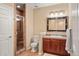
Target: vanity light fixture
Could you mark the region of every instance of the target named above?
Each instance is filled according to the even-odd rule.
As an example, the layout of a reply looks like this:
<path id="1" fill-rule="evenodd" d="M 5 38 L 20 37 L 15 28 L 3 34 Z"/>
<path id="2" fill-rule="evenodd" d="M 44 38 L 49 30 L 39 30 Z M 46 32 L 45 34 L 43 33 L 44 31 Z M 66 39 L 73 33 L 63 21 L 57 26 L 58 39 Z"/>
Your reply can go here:
<path id="1" fill-rule="evenodd" d="M 51 12 L 50 17 L 54 17 L 54 13 L 52 13 Z"/>
<path id="2" fill-rule="evenodd" d="M 50 12 L 48 16 L 48 18 L 59 17 L 65 16 L 64 11 L 62 10 L 60 11 Z"/>
<path id="3" fill-rule="evenodd" d="M 65 16 L 64 11 L 60 11 L 59 14 L 59 16 L 62 16 L 60 17 Z"/>
<path id="4" fill-rule="evenodd" d="M 55 11 L 55 17 L 58 17 L 59 16 L 57 11 L 56 13 Z"/>
<path id="5" fill-rule="evenodd" d="M 60 12 L 59 15 L 63 16 L 64 15 L 63 12 Z"/>
<path id="6" fill-rule="evenodd" d="M 48 18 L 51 18 L 55 16 L 54 13 L 55 12 L 50 12 L 48 16 Z"/>

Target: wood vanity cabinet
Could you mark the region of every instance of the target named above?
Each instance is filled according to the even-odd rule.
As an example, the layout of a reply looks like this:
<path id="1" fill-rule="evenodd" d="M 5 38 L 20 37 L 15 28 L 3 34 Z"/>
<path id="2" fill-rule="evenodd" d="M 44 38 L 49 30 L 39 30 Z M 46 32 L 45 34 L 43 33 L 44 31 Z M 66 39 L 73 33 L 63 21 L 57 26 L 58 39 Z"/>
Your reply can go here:
<path id="1" fill-rule="evenodd" d="M 66 39 L 53 38 L 43 38 L 43 52 L 51 53 L 59 55 L 69 56 L 69 55 L 65 49 Z"/>
<path id="2" fill-rule="evenodd" d="M 47 39 L 45 40 L 44 38 L 43 43 L 43 50 L 47 52 L 50 51 L 50 43 L 49 45 L 50 41 L 51 40 Z"/>

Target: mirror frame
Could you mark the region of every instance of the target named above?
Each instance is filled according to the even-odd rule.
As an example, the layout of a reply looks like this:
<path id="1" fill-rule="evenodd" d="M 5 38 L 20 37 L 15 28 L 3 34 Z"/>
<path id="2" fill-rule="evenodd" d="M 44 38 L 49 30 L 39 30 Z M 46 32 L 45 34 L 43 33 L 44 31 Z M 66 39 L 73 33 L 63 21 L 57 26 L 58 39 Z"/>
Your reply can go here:
<path id="1" fill-rule="evenodd" d="M 51 18 L 47 18 L 47 31 L 57 31 L 60 32 L 58 31 L 62 32 L 66 32 L 66 31 L 68 27 L 68 23 L 67 19 L 68 21 L 68 16 L 63 16 L 65 17 L 57 17 Z M 49 22 L 50 20 L 54 20 L 58 19 L 56 20 L 60 19 L 58 20 L 64 19 L 65 21 L 65 30 L 50 30 L 49 27 Z"/>

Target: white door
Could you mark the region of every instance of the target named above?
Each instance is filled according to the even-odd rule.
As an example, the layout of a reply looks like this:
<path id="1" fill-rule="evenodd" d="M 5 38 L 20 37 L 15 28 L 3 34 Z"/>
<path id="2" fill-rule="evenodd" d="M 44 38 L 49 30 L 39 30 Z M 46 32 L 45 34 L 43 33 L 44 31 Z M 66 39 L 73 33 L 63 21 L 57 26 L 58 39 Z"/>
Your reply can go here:
<path id="1" fill-rule="evenodd" d="M 0 4 L 0 56 L 8 56 L 13 55 L 13 43 L 12 45 L 13 42 L 12 37 L 13 39 L 12 35 L 13 31 L 13 26 L 12 28 L 13 24 L 13 10 L 11 6 L 12 5 L 6 4 Z"/>
<path id="2" fill-rule="evenodd" d="M 78 56 L 79 56 L 79 13 L 78 15 L 79 11 L 79 8 L 78 10 L 79 6 L 78 3 L 74 3 L 76 4 L 71 4 L 71 8 L 72 12 L 71 14 L 72 20 L 71 18 L 72 22 L 72 34 L 73 46 L 73 55 Z"/>

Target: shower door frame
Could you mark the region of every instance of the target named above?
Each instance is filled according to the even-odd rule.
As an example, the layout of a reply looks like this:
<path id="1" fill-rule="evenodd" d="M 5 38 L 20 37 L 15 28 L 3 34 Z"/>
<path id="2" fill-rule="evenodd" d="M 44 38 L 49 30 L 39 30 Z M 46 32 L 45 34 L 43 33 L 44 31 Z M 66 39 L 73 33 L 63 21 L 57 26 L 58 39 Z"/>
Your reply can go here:
<path id="1" fill-rule="evenodd" d="M 14 30 L 13 28 L 14 32 L 14 35 L 13 33 L 14 39 L 14 43 L 13 41 L 14 45 L 14 56 L 16 56 L 17 46 L 17 32 L 16 34 L 17 30 L 17 24 L 16 15 L 17 17 L 16 12 L 16 4 L 14 2 L 14 26 L 13 24 Z M 23 24 L 23 34 L 24 36 L 23 37 L 25 42 L 24 45 L 25 51 L 26 49 L 26 3 L 25 6 L 25 14 Z"/>

